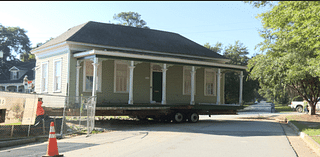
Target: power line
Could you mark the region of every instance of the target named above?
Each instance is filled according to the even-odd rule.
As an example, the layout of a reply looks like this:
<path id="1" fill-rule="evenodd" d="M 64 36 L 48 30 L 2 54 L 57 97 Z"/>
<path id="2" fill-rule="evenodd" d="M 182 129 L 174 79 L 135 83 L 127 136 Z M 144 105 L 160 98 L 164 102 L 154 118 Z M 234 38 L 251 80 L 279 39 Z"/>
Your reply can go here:
<path id="1" fill-rule="evenodd" d="M 219 23 L 211 25 L 201 25 L 195 26 L 183 27 L 179 27 L 179 29 L 189 28 L 198 27 L 202 27 L 215 26 L 228 25 L 232 25 L 244 23 L 248 24 L 253 23 L 257 23 L 255 22 L 249 21 L 251 22 L 247 21 L 249 22 L 240 22 L 226 23 Z M 169 27 L 169 28 L 168 27 L 164 29 L 175 29 L 177 28 L 175 28 Z"/>
<path id="2" fill-rule="evenodd" d="M 257 29 L 255 28 L 246 28 L 242 29 L 237 29 L 223 30 L 211 31 L 201 32 L 197 32 L 183 33 L 184 34 L 188 34 L 199 33 L 203 33 L 216 32 L 220 32 L 231 31 L 235 31 L 244 30 Z"/>

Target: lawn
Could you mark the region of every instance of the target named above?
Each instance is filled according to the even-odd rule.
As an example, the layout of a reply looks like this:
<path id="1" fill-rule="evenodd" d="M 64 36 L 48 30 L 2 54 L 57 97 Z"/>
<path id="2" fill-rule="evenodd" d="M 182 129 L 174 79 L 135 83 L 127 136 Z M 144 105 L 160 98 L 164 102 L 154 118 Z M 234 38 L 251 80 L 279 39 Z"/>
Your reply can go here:
<path id="1" fill-rule="evenodd" d="M 293 109 L 287 105 L 285 104 L 286 105 L 280 104 L 275 104 L 275 109 L 276 111 L 281 113 L 284 112 L 293 112 Z"/>
<path id="2" fill-rule="evenodd" d="M 319 114 L 315 115 L 301 114 L 303 115 L 295 115 L 287 116 L 286 118 L 292 122 L 299 130 L 301 132 L 303 132 L 307 134 L 314 140 L 318 143 L 320 144 L 320 116 Z"/>

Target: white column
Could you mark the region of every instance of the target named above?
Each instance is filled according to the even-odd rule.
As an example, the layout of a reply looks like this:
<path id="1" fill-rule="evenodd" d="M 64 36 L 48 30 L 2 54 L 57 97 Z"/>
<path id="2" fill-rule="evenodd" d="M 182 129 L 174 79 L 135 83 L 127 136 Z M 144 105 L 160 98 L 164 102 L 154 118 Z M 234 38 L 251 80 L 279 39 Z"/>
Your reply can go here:
<path id="1" fill-rule="evenodd" d="M 19 85 L 16 85 L 17 90 L 15 91 L 18 92 L 19 92 Z"/>
<path id="2" fill-rule="evenodd" d="M 7 91 L 7 86 L 3 86 L 5 87 L 5 91 Z"/>
<path id="3" fill-rule="evenodd" d="M 130 73 L 129 88 L 129 97 L 128 104 L 133 104 L 133 72 L 135 67 L 134 65 L 134 61 L 131 61 L 129 68 L 130 69 Z"/>
<path id="4" fill-rule="evenodd" d="M 166 104 L 166 77 L 167 65 L 165 64 L 163 64 L 162 73 L 162 100 L 161 104 Z"/>
<path id="5" fill-rule="evenodd" d="M 196 74 L 195 68 L 196 67 L 192 66 L 191 71 L 191 96 L 190 105 L 194 105 L 195 103 L 194 99 L 195 89 L 195 72 Z"/>
<path id="6" fill-rule="evenodd" d="M 98 63 L 98 59 L 96 58 L 94 58 L 94 60 L 92 64 L 93 66 L 93 84 L 92 95 L 93 97 L 96 96 L 97 84 L 97 69 L 99 64 Z"/>
<path id="7" fill-rule="evenodd" d="M 97 82 L 97 74 L 98 64 L 99 66 L 98 62 L 98 58 L 95 57 L 93 60 L 93 64 L 92 62 L 93 68 L 93 83 L 92 87 L 93 85 L 92 90 L 92 101 L 94 104 L 92 112 L 92 115 L 95 115 L 96 103 L 97 98 L 96 98 Z M 93 124 L 93 128 L 94 128 L 95 122 L 95 120 L 94 117 L 91 123 Z M 89 124 L 88 121 L 87 123 Z"/>
<path id="8" fill-rule="evenodd" d="M 241 106 L 242 101 L 242 97 L 243 85 L 243 79 L 244 75 L 243 77 L 243 72 L 242 70 L 239 76 L 240 78 L 240 85 L 239 98 L 239 103 Z"/>
<path id="9" fill-rule="evenodd" d="M 219 105 L 220 105 L 220 86 L 221 82 L 220 84 L 221 76 L 221 69 L 218 69 L 217 78 L 217 100 L 216 104 Z"/>
<path id="10" fill-rule="evenodd" d="M 80 75 L 80 71 L 81 65 L 80 67 L 80 62 L 78 59 L 77 63 L 77 67 L 75 68 L 77 68 L 76 79 L 76 101 L 78 104 L 80 99 L 79 98 L 80 93 L 79 95 L 80 88 L 79 87 Z"/>

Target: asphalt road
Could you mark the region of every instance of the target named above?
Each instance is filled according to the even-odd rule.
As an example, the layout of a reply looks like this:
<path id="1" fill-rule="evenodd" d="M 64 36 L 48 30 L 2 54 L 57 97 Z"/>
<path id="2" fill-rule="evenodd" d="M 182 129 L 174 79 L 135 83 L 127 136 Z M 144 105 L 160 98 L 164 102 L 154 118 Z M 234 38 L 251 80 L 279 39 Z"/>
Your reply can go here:
<path id="1" fill-rule="evenodd" d="M 182 123 L 178 124 L 170 123 L 159 123 L 128 121 L 111 121 L 102 125 L 115 131 L 104 133 L 91 135 L 90 137 L 80 136 L 66 139 L 58 140 L 58 145 L 59 153 L 67 157 L 93 156 L 110 157 L 121 157 L 125 156 L 134 157 L 149 157 L 153 156 L 158 157 L 187 157 L 192 156 L 239 157 L 271 157 L 292 157 L 297 156 L 287 139 L 282 127 L 279 123 L 271 121 L 257 121 L 217 118 L 215 115 L 210 118 L 207 116 L 201 116 L 199 123 Z M 0 151 L 0 157 L 11 157 L 22 156 L 39 157 L 46 154 L 47 142 L 4 149 Z"/>

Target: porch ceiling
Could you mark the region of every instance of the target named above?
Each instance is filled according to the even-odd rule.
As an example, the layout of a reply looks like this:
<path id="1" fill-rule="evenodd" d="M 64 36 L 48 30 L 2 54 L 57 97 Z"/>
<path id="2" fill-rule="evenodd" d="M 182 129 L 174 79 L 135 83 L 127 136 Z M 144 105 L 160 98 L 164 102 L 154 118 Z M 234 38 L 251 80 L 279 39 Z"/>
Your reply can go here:
<path id="1" fill-rule="evenodd" d="M 136 61 L 153 62 L 157 63 L 176 64 L 193 66 L 208 67 L 226 69 L 240 70 L 244 70 L 248 68 L 245 66 L 234 65 L 228 64 L 219 63 L 208 60 L 196 58 L 181 57 L 177 57 L 162 55 L 161 56 L 157 55 L 133 53 L 122 52 L 116 51 L 110 51 L 94 50 L 90 50 L 88 51 L 75 53 L 73 56 L 79 60 L 84 59 L 95 58 L 93 57 L 100 58 L 109 58 L 113 59 L 130 60 Z"/>

